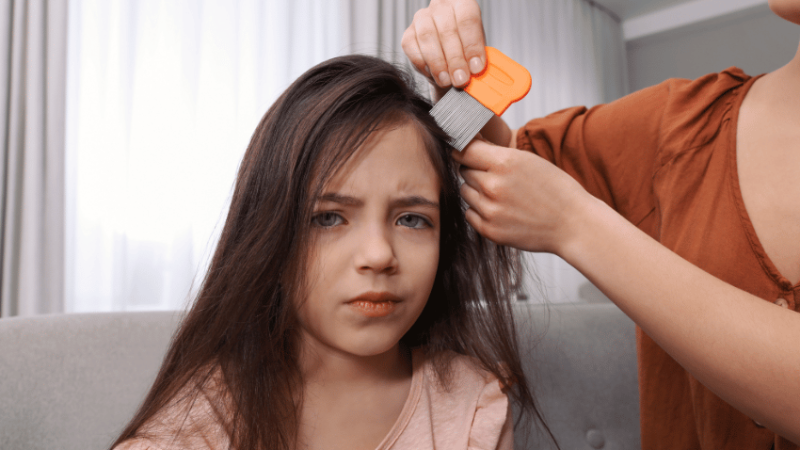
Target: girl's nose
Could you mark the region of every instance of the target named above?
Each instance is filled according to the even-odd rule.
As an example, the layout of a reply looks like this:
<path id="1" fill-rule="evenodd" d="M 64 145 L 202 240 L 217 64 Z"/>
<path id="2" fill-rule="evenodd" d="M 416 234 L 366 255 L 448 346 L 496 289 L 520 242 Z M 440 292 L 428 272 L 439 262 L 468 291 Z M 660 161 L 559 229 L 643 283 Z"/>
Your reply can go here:
<path id="1" fill-rule="evenodd" d="M 392 274 L 397 270 L 398 262 L 394 251 L 394 247 L 387 230 L 382 227 L 376 226 L 365 227 L 363 234 L 359 237 L 358 248 L 355 258 L 355 264 L 358 271 L 363 272 L 369 271 L 382 274 Z"/>

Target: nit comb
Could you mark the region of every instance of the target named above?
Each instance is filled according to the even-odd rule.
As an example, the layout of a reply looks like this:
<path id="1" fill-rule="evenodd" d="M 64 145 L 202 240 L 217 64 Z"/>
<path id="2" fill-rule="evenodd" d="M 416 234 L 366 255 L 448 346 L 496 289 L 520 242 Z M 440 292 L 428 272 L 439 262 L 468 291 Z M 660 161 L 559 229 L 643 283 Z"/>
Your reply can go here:
<path id="1" fill-rule="evenodd" d="M 500 116 L 512 103 L 521 100 L 529 91 L 532 83 L 530 74 L 524 67 L 496 49 L 486 46 L 487 61 L 485 70 L 477 75 L 471 77 L 469 84 L 463 89 L 451 88 L 430 111 L 437 123 L 450 137 L 450 145 L 460 151 L 470 142 L 490 119 L 494 115 Z"/>

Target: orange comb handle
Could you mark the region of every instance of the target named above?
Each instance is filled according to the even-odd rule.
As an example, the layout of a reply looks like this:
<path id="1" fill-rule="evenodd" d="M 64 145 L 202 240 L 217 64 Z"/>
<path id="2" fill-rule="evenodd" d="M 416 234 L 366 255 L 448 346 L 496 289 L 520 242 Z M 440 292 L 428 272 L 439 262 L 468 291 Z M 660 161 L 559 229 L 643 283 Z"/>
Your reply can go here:
<path id="1" fill-rule="evenodd" d="M 514 102 L 521 100 L 529 91 L 532 83 L 530 73 L 522 66 L 495 48 L 485 47 L 487 59 L 486 67 L 483 72 L 471 78 L 469 84 L 464 90 L 486 107 L 499 116 Z"/>

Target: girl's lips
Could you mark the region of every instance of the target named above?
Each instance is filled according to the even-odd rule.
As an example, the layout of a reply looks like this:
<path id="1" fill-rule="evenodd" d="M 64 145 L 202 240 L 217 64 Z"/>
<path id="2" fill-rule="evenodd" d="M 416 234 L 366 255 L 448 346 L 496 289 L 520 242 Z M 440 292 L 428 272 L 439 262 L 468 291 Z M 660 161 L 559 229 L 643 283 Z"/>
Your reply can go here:
<path id="1" fill-rule="evenodd" d="M 348 301 L 347 304 L 360 313 L 368 317 L 383 317 L 392 313 L 400 301 L 403 301 L 399 297 L 387 292 L 369 292 L 360 295 Z"/>

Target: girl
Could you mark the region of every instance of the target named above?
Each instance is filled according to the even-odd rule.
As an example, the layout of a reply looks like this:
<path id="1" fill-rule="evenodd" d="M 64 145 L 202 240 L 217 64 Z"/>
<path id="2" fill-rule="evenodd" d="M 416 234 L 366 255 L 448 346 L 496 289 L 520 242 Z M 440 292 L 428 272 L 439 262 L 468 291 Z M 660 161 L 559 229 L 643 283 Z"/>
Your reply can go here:
<path id="1" fill-rule="evenodd" d="M 270 108 L 255 131 L 242 162 L 226 223 L 201 291 L 177 333 L 156 380 L 141 408 L 113 446 L 118 450 L 187 448 L 238 449 L 512 448 L 513 440 L 508 396 L 526 412 L 539 418 L 518 357 L 510 301 L 517 272 L 517 254 L 479 238 L 466 224 L 454 165 L 450 160 L 445 136 L 428 114 L 430 104 L 412 90 L 409 79 L 390 64 L 367 56 L 347 56 L 326 61 L 303 74 Z"/>

